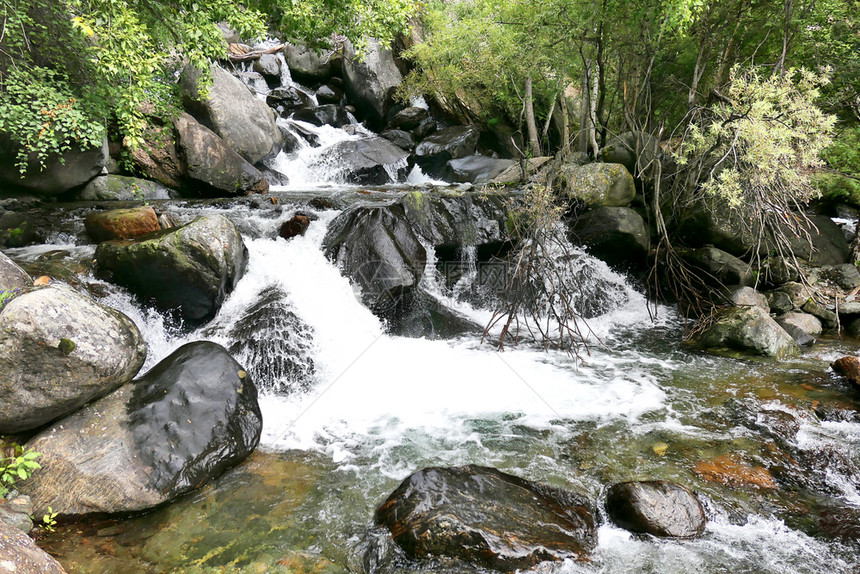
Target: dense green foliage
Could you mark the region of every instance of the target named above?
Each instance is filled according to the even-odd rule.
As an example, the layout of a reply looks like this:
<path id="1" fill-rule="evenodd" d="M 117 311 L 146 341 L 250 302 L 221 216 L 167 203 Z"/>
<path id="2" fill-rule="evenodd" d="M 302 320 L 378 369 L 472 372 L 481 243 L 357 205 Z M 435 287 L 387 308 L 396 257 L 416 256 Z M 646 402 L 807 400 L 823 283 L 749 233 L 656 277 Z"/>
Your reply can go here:
<path id="1" fill-rule="evenodd" d="M 224 56 L 226 47 L 217 24 L 222 21 L 249 40 L 265 36 L 270 17 L 261 9 L 270 10 L 278 25 L 288 26 L 287 37 L 321 43 L 336 31 L 356 40 L 370 33 L 388 41 L 404 30 L 415 2 L 408 0 L 382 3 L 377 0 L 346 0 L 334 3 L 328 0 L 251 0 L 243 4 L 229 0 L 1 0 L 3 21 L 0 36 L 0 131 L 5 139 L 1 147 L 14 149 L 21 172 L 38 167 L 49 156 L 77 147 L 86 148 L 98 145 L 109 131 L 129 148 L 141 144 L 147 122 L 154 116 L 168 115 L 176 106 L 176 70 L 189 63 L 206 72 L 209 61 Z"/>
<path id="2" fill-rule="evenodd" d="M 819 171 L 816 177 L 817 184 L 827 201 L 848 203 L 856 207 L 860 207 L 860 126 L 855 125 L 835 135 L 833 144 L 822 154 L 829 169 Z"/>

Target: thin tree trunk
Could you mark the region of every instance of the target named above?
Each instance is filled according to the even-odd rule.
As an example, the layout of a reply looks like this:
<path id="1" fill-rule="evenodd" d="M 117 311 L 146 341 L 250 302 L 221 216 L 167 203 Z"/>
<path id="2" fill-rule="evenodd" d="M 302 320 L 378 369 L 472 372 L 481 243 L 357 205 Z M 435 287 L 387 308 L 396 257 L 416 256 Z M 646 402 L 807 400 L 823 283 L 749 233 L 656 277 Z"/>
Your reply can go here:
<path id="1" fill-rule="evenodd" d="M 528 134 L 531 150 L 532 157 L 537 157 L 541 155 L 540 145 L 534 112 L 533 99 L 533 87 L 531 78 L 527 78 L 525 84 L 525 98 L 526 121 Z"/>
<path id="2" fill-rule="evenodd" d="M 735 22 L 735 25 L 724 50 L 717 73 L 714 79 L 713 87 L 718 87 L 723 83 L 726 72 L 735 45 L 735 41 L 741 25 L 745 4 L 743 0 L 739 3 L 739 7 Z"/>
<path id="3" fill-rule="evenodd" d="M 707 58 L 710 52 L 710 41 L 703 42 L 698 53 L 693 76 L 688 95 L 688 107 L 692 108 L 695 104 L 699 83 L 704 73 L 707 63 Z"/>
<path id="4" fill-rule="evenodd" d="M 592 91 L 590 99 L 590 106 L 589 119 L 590 123 L 589 134 L 589 139 L 591 144 L 594 157 L 596 158 L 600 150 L 596 137 L 597 131 L 597 108 L 599 93 L 599 74 L 592 72 Z"/>
<path id="5" fill-rule="evenodd" d="M 562 119 L 562 151 L 566 153 L 569 149 L 570 143 L 570 121 L 567 100 L 563 90 L 560 96 L 560 107 Z"/>
<path id="6" fill-rule="evenodd" d="M 583 69 L 581 87 L 580 127 L 578 137 L 578 150 L 587 154 L 589 143 L 588 133 L 589 123 L 590 94 L 589 85 L 589 73 L 588 64 L 583 55 Z"/>
<path id="7" fill-rule="evenodd" d="M 774 73 L 781 75 L 784 73 L 784 67 L 790 41 L 792 36 L 791 31 L 791 19 L 794 6 L 794 0 L 785 0 L 784 5 L 784 29 L 782 50 L 778 60 L 775 65 L 774 69 Z"/>

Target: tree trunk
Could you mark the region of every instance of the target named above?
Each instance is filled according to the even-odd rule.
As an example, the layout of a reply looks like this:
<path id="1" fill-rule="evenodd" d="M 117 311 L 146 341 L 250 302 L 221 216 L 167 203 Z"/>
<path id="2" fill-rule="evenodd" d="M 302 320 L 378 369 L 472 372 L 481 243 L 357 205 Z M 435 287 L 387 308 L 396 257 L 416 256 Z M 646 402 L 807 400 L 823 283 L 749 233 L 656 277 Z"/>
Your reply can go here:
<path id="1" fill-rule="evenodd" d="M 782 50 L 778 60 L 775 65 L 774 69 L 774 73 L 781 75 L 784 73 L 784 67 L 790 41 L 792 36 L 791 31 L 791 21 L 794 4 L 793 0 L 785 0 L 784 5 L 784 29 Z"/>
<path id="2" fill-rule="evenodd" d="M 597 131 L 597 108 L 599 92 L 599 74 L 592 72 L 592 93 L 590 99 L 590 106 L 589 118 L 590 124 L 589 133 L 589 137 L 594 157 L 597 158 L 600 149 L 598 145 L 596 137 Z"/>
<path id="3" fill-rule="evenodd" d="M 526 122 L 532 157 L 537 157 L 541 155 L 540 143 L 535 118 L 533 102 L 533 88 L 531 78 L 527 78 L 525 85 L 525 96 Z"/>

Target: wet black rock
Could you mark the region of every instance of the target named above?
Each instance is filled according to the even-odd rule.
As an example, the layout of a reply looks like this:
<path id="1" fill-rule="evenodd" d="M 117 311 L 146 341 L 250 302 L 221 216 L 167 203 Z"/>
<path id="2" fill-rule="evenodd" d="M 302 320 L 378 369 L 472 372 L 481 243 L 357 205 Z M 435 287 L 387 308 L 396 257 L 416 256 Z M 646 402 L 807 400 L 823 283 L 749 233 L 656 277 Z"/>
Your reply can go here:
<path id="1" fill-rule="evenodd" d="M 408 166 L 406 160 L 408 152 L 380 137 L 370 137 L 356 140 L 342 141 L 332 146 L 321 156 L 316 161 L 314 165 L 326 166 L 346 182 L 362 185 L 379 185 L 399 181 L 406 177 Z"/>
<path id="2" fill-rule="evenodd" d="M 415 144 L 413 138 L 408 132 L 396 129 L 388 129 L 379 134 L 381 137 L 391 142 L 395 145 L 405 150 L 411 151 L 415 148 Z"/>
<path id="3" fill-rule="evenodd" d="M 438 177 L 442 174 L 446 165 L 450 160 L 462 158 L 474 154 L 480 132 L 475 126 L 456 126 L 439 131 L 424 139 L 417 147 L 415 151 L 416 162 L 428 176 Z"/>
<path id="4" fill-rule="evenodd" d="M 387 125 L 385 129 L 397 129 L 406 131 L 410 131 L 416 128 L 429 117 L 426 109 L 418 107 L 408 107 L 397 112 Z"/>
<path id="5" fill-rule="evenodd" d="M 132 384 L 128 384 L 48 428 L 28 442 L 27 446 L 41 453 L 38 478 L 23 485 L 21 491 L 31 497 L 38 516 L 50 507 L 61 515 L 128 512 L 148 509 L 199 488 L 249 455 L 258 444 L 262 428 L 262 419 L 257 400 L 257 390 L 242 366 L 221 346 L 207 341 L 198 341 L 181 347 Z"/>
<path id="6" fill-rule="evenodd" d="M 287 87 L 281 87 L 273 89 L 266 97 L 266 103 L 277 111 L 281 115 L 285 115 L 294 110 L 306 106 L 311 106 L 313 101 L 310 95 L 299 89 L 291 86 Z"/>
<path id="7" fill-rule="evenodd" d="M 375 514 L 376 523 L 387 528 L 395 541 L 411 559 L 446 557 L 505 572 L 531 567 L 543 561 L 585 560 L 597 544 L 594 515 L 589 501 L 577 494 L 520 478 L 492 468 L 471 465 L 460 467 L 431 467 L 413 473 L 380 505 Z"/>
<path id="8" fill-rule="evenodd" d="M 343 91 L 339 87 L 328 84 L 321 87 L 317 90 L 316 95 L 317 99 L 320 104 L 339 104 L 343 97 Z"/>
<path id="9" fill-rule="evenodd" d="M 374 313 L 383 318 L 391 318 L 400 315 L 405 307 L 411 305 L 413 296 L 422 276 L 426 262 L 426 251 L 405 216 L 403 205 L 397 204 L 383 207 L 356 207 L 341 214 L 331 225 L 323 243 L 326 255 L 337 262 L 344 272 L 360 290 L 362 300 Z"/>
<path id="10" fill-rule="evenodd" d="M 707 520 L 701 503 L 693 492 L 680 484 L 664 481 L 642 481 L 613 484 L 608 490 L 606 497 L 606 510 L 612 521 L 619 526 L 635 533 L 645 533 L 661 537 L 693 538 L 700 535 L 704 530 Z"/>
<path id="11" fill-rule="evenodd" d="M 621 265 L 625 267 L 639 269 L 647 266 L 650 241 L 644 221 L 638 213 L 630 208 L 602 206 L 585 212 L 577 218 L 571 227 L 571 239 L 577 243 L 584 243 L 595 256 L 613 265 Z"/>
<path id="12" fill-rule="evenodd" d="M 336 127 L 343 127 L 351 123 L 350 119 L 344 109 L 334 104 L 328 104 L 310 108 L 305 108 L 297 110 L 293 115 L 292 119 L 306 122 L 316 126 L 329 125 Z"/>

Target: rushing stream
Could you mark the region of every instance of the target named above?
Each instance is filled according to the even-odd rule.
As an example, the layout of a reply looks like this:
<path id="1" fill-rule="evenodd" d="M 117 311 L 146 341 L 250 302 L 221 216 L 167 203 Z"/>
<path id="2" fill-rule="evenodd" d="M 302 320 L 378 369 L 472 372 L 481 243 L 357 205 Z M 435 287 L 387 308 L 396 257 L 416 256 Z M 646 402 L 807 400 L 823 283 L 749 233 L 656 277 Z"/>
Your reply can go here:
<path id="1" fill-rule="evenodd" d="M 432 465 L 479 464 L 584 493 L 599 502 L 606 486 L 616 481 L 663 478 L 686 484 L 701 496 L 710 518 L 704 537 L 689 541 L 637 538 L 601 519 L 598 547 L 590 563 L 542 564 L 539 572 L 672 572 L 791 573 L 856 572 L 860 564 L 860 475 L 860 424 L 850 389 L 827 372 L 830 360 L 856 352 L 856 341 L 828 339 L 792 362 L 710 356 L 682 345 L 680 321 L 664 307 L 652 322 L 643 296 L 598 260 L 588 259 L 591 281 L 614 299 L 609 311 L 588 321 L 593 333 L 588 352 L 579 357 L 524 346 L 498 353 L 477 334 L 449 340 L 414 339 L 388 335 L 383 324 L 360 303 L 353 286 L 321 252 L 321 242 L 338 209 L 309 209 L 306 200 L 323 194 L 341 204 L 389 200 L 402 192 L 395 188 L 367 195 L 354 188 L 276 191 L 282 211 L 254 210 L 239 202 L 166 203 L 162 206 L 183 222 L 203 213 L 222 213 L 239 225 L 250 253 L 246 274 L 211 323 L 187 335 L 172 328 L 158 313 L 139 307 L 126 292 L 89 277 L 85 280 L 108 303 L 134 318 L 149 343 L 148 369 L 182 343 L 205 338 L 229 347 L 262 387 L 264 430 L 261 447 L 248 461 L 192 495 L 142 516 L 67 525 L 39 540 L 71 572 L 445 572 L 381 560 L 372 519 L 374 508 L 413 470 Z M 779 490 L 732 487 L 708 481 L 693 470 L 698 461 L 729 454 L 778 474 Z M 475 275 L 467 272 L 453 288 L 444 287 L 431 256 L 424 282 L 434 299 L 483 326 L 490 311 L 463 297 Z M 91 258 L 92 246 L 72 245 L 69 235 L 58 234 L 51 246 L 9 250 L 18 261 L 38 262 L 49 250 L 63 250 L 69 259 Z M 318 216 L 305 235 L 286 241 L 276 237 L 277 228 L 298 209 Z M 792 413 L 801 425 L 789 442 L 791 455 L 774 438 L 781 413 Z M 311 181 L 302 174 L 310 150 L 302 150 L 285 168 L 298 187 Z M 474 266 L 474 253 L 463 249 L 463 266 Z M 798 452 L 812 461 L 793 471 Z M 827 407 L 824 423 L 814 412 Z"/>

